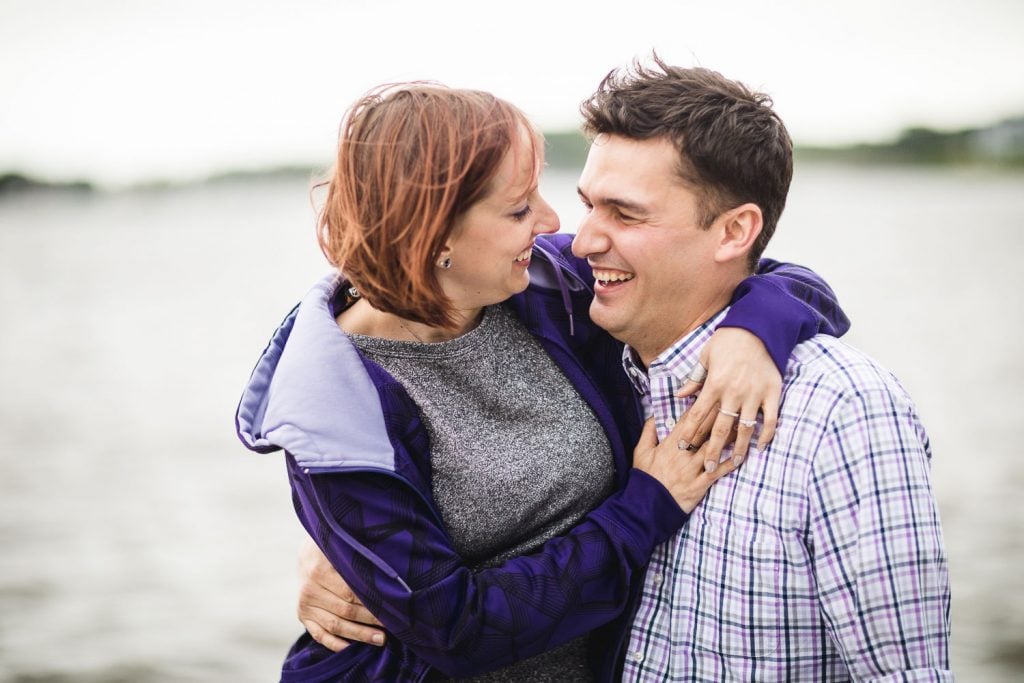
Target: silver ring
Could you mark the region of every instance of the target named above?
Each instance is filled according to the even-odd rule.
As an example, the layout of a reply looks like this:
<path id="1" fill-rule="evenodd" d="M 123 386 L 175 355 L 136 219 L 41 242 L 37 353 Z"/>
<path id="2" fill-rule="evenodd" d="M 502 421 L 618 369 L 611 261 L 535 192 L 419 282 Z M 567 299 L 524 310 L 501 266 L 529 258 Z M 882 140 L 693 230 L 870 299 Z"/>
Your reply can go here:
<path id="1" fill-rule="evenodd" d="M 748 420 L 740 419 L 739 424 L 745 427 L 751 428 L 755 426 L 757 422 L 757 419 Z"/>
<path id="2" fill-rule="evenodd" d="M 733 412 L 722 409 L 721 410 L 720 408 L 718 412 L 729 417 L 733 418 L 737 418 L 739 417 L 739 413 L 737 412 Z"/>
<path id="3" fill-rule="evenodd" d="M 708 373 L 707 369 L 698 361 L 694 367 L 690 371 L 686 377 L 687 380 L 701 385 L 706 380 Z"/>
<path id="4" fill-rule="evenodd" d="M 677 442 L 677 449 L 680 450 L 688 450 L 690 445 L 686 442 L 682 440 L 681 440 Z"/>

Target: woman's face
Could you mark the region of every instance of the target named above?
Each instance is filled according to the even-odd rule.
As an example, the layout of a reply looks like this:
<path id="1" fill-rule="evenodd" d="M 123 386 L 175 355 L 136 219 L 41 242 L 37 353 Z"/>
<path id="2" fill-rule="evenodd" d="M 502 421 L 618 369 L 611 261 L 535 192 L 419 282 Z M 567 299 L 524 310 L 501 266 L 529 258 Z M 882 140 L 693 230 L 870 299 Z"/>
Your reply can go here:
<path id="1" fill-rule="evenodd" d="M 438 278 L 445 292 L 457 310 L 469 311 L 503 301 L 525 289 L 529 283 L 528 267 L 534 242 L 538 234 L 557 232 L 560 226 L 558 216 L 539 193 L 534 172 L 537 158 L 532 152 L 527 131 L 523 131 L 515 148 L 506 154 L 485 196 L 457 218 L 452 232 L 441 258 L 451 257 L 451 268 L 439 271 Z"/>

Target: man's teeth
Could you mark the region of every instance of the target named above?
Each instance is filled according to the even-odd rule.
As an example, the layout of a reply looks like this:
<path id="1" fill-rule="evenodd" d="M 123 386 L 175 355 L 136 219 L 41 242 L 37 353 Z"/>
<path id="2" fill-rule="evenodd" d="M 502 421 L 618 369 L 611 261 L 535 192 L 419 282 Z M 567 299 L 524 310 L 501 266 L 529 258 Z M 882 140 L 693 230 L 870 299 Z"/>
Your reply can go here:
<path id="1" fill-rule="evenodd" d="M 515 260 L 519 262 L 529 259 L 531 255 L 532 251 L 532 247 L 525 250 L 517 256 Z"/>
<path id="2" fill-rule="evenodd" d="M 594 270 L 594 279 L 606 285 L 612 282 L 624 282 L 634 278 L 634 274 L 614 271 L 608 271 Z"/>

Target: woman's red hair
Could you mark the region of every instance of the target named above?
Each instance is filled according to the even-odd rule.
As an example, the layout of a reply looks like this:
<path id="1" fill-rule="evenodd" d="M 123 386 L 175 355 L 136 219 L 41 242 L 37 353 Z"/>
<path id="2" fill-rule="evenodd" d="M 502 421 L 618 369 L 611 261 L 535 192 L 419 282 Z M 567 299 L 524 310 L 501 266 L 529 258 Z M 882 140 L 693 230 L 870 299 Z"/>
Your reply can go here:
<path id="1" fill-rule="evenodd" d="M 488 194 L 490 184 L 506 154 L 514 149 L 524 130 L 529 131 L 530 150 L 537 159 L 539 138 L 523 113 L 513 105 L 486 92 L 454 89 L 424 82 L 380 86 L 359 99 L 348 112 L 342 124 L 337 158 L 318 223 L 318 241 L 328 260 L 340 269 L 374 308 L 429 325 L 447 327 L 454 324 L 451 305 L 438 283 L 436 262 L 458 216 Z"/>

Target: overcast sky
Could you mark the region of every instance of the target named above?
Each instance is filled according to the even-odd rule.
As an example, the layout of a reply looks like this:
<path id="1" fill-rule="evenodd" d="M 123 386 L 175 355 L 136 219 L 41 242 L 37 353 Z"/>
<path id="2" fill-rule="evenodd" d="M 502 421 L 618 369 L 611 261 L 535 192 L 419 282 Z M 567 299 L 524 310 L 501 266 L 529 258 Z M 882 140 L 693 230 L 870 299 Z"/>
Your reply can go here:
<path id="1" fill-rule="evenodd" d="M 797 143 L 830 143 L 889 139 L 909 124 L 948 128 L 990 123 L 1024 111 L 1024 3 L 1020 0 L 868 0 L 604 1 L 297 0 L 292 2 L 247 0 L 0 0 L 0 171 L 17 170 L 55 178 L 87 178 L 111 185 L 161 178 L 189 178 L 224 169 L 327 162 L 345 106 L 366 89 L 385 80 L 426 79 L 490 90 L 515 102 L 545 129 L 569 129 L 578 125 L 577 106 L 609 69 L 656 49 L 672 63 L 708 66 L 770 93 Z"/>

